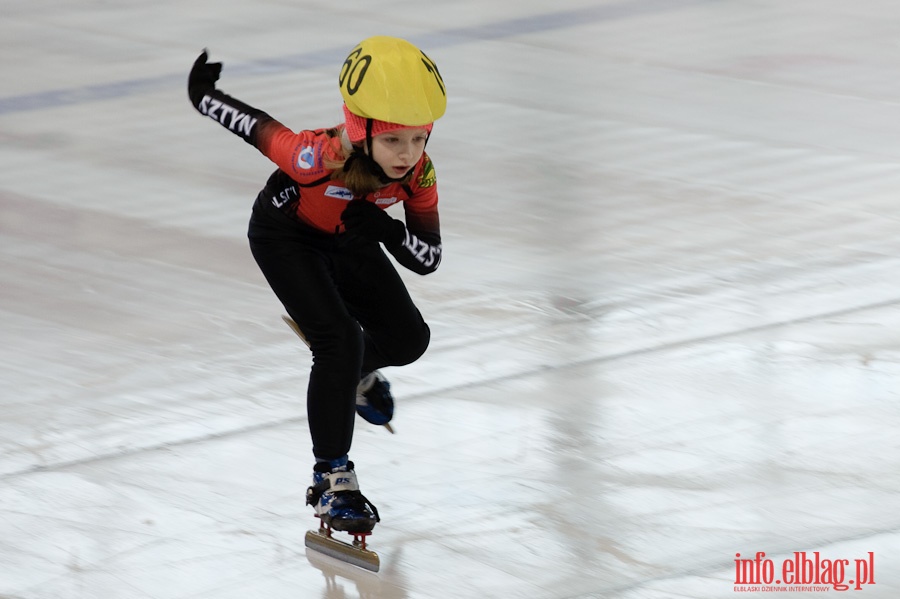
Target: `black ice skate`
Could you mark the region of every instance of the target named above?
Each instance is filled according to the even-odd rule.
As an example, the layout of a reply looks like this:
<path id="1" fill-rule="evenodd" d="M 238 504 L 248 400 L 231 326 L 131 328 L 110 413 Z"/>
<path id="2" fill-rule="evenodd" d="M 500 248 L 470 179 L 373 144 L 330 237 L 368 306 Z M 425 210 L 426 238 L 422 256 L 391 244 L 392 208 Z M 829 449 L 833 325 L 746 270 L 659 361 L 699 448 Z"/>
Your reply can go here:
<path id="1" fill-rule="evenodd" d="M 319 523 L 319 530 L 306 532 L 305 543 L 309 548 L 343 561 L 377 573 L 380 566 L 379 556 L 367 548 L 367 539 L 379 519 L 377 509 L 360 493 L 352 461 L 342 465 L 317 464 L 313 476 L 313 485 L 307 491 L 307 504 L 314 507 Z M 332 534 L 335 530 L 349 533 L 353 538 L 352 544 L 334 538 Z"/>
<path id="2" fill-rule="evenodd" d="M 390 390 L 390 384 L 384 376 L 378 371 L 373 371 L 362 378 L 357 386 L 356 409 L 357 413 L 365 420 L 376 425 L 383 425 L 391 434 L 395 433 L 389 423 L 393 416 L 394 406 L 394 400 Z"/>

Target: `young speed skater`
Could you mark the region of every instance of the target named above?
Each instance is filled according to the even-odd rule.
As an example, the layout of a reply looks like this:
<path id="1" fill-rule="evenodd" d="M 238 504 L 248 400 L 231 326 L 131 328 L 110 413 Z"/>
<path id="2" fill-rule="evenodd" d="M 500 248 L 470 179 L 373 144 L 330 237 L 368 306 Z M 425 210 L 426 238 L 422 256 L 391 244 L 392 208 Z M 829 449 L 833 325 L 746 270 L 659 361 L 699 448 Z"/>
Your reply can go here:
<path id="1" fill-rule="evenodd" d="M 429 329 L 382 246 L 404 267 L 422 275 L 436 271 L 442 257 L 437 188 L 433 165 L 424 150 L 434 123 L 447 109 L 444 84 L 435 63 L 410 42 L 395 37 L 377 36 L 360 41 L 341 66 L 338 80 L 343 100 L 344 122 L 332 127 L 294 132 L 266 113 L 216 89 L 223 64 L 209 62 L 206 50 L 196 59 L 188 77 L 188 94 L 194 108 L 256 148 L 278 167 L 255 199 L 247 233 L 253 257 L 290 318 L 289 323 L 308 345 L 313 357 L 307 392 L 307 412 L 315 462 L 312 485 L 307 492 L 307 503 L 313 506 L 322 526 L 314 545 L 343 559 L 350 551 L 335 544 L 365 550 L 365 538 L 379 520 L 377 509 L 360 492 L 350 450 L 356 413 L 373 424 L 386 424 L 392 419 L 394 403 L 388 382 L 378 369 L 409 364 L 422 356 L 431 338 Z M 331 539 L 331 528 L 354 535 L 354 546 Z M 384 210 L 395 204 L 403 204 L 405 221 L 394 219 Z M 358 559 L 356 564 L 377 570 L 377 556 Z"/>

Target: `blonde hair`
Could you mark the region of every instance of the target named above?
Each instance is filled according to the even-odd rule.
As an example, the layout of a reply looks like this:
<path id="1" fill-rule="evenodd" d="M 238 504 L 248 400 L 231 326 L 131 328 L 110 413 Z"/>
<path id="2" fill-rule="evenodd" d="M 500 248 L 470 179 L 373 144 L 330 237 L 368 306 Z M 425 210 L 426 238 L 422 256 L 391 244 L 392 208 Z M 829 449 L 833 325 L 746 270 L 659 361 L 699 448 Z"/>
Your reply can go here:
<path id="1" fill-rule="evenodd" d="M 375 172 L 365 160 L 348 160 L 353 152 L 364 152 L 363 145 L 352 145 L 343 127 L 335 127 L 324 131 L 329 138 L 341 138 L 340 148 L 335 158 L 324 156 L 323 161 L 324 166 L 332 171 L 330 179 L 342 182 L 346 188 L 352 192 L 354 197 L 361 198 L 389 184 L 383 179 L 384 173 Z M 395 182 L 407 184 L 411 181 L 413 173 L 412 169 L 405 177 Z"/>

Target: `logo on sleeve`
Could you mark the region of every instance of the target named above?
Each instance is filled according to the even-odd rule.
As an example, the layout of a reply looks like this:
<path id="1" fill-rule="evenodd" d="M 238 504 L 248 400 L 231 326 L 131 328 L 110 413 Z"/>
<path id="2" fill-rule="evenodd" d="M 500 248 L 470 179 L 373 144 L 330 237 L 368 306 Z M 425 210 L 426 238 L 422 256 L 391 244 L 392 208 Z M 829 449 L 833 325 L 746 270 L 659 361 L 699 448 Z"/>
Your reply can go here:
<path id="1" fill-rule="evenodd" d="M 325 196 L 339 199 L 348 201 L 353 199 L 353 195 L 351 191 L 345 187 L 341 187 L 332 185 L 328 185 L 324 193 Z"/>
<path id="2" fill-rule="evenodd" d="M 436 174 L 432 163 L 429 157 L 426 156 L 421 173 L 417 180 L 418 187 L 423 188 L 427 188 L 435 185 L 436 181 Z"/>
<path id="3" fill-rule="evenodd" d="M 315 165 L 315 154 L 313 146 L 307 146 L 302 148 L 298 155 L 297 166 L 302 169 L 307 170 L 313 168 Z"/>

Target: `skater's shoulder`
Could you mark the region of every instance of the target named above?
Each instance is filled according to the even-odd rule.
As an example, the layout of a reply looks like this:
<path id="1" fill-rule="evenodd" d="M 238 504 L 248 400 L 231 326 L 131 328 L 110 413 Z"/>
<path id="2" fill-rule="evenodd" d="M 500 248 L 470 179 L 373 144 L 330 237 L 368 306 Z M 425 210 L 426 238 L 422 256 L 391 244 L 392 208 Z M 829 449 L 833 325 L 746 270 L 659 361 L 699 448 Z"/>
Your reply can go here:
<path id="1" fill-rule="evenodd" d="M 416 189 L 422 189 L 435 187 L 437 179 L 434 164 L 429 155 L 425 151 L 415 168 L 412 180 Z"/>

